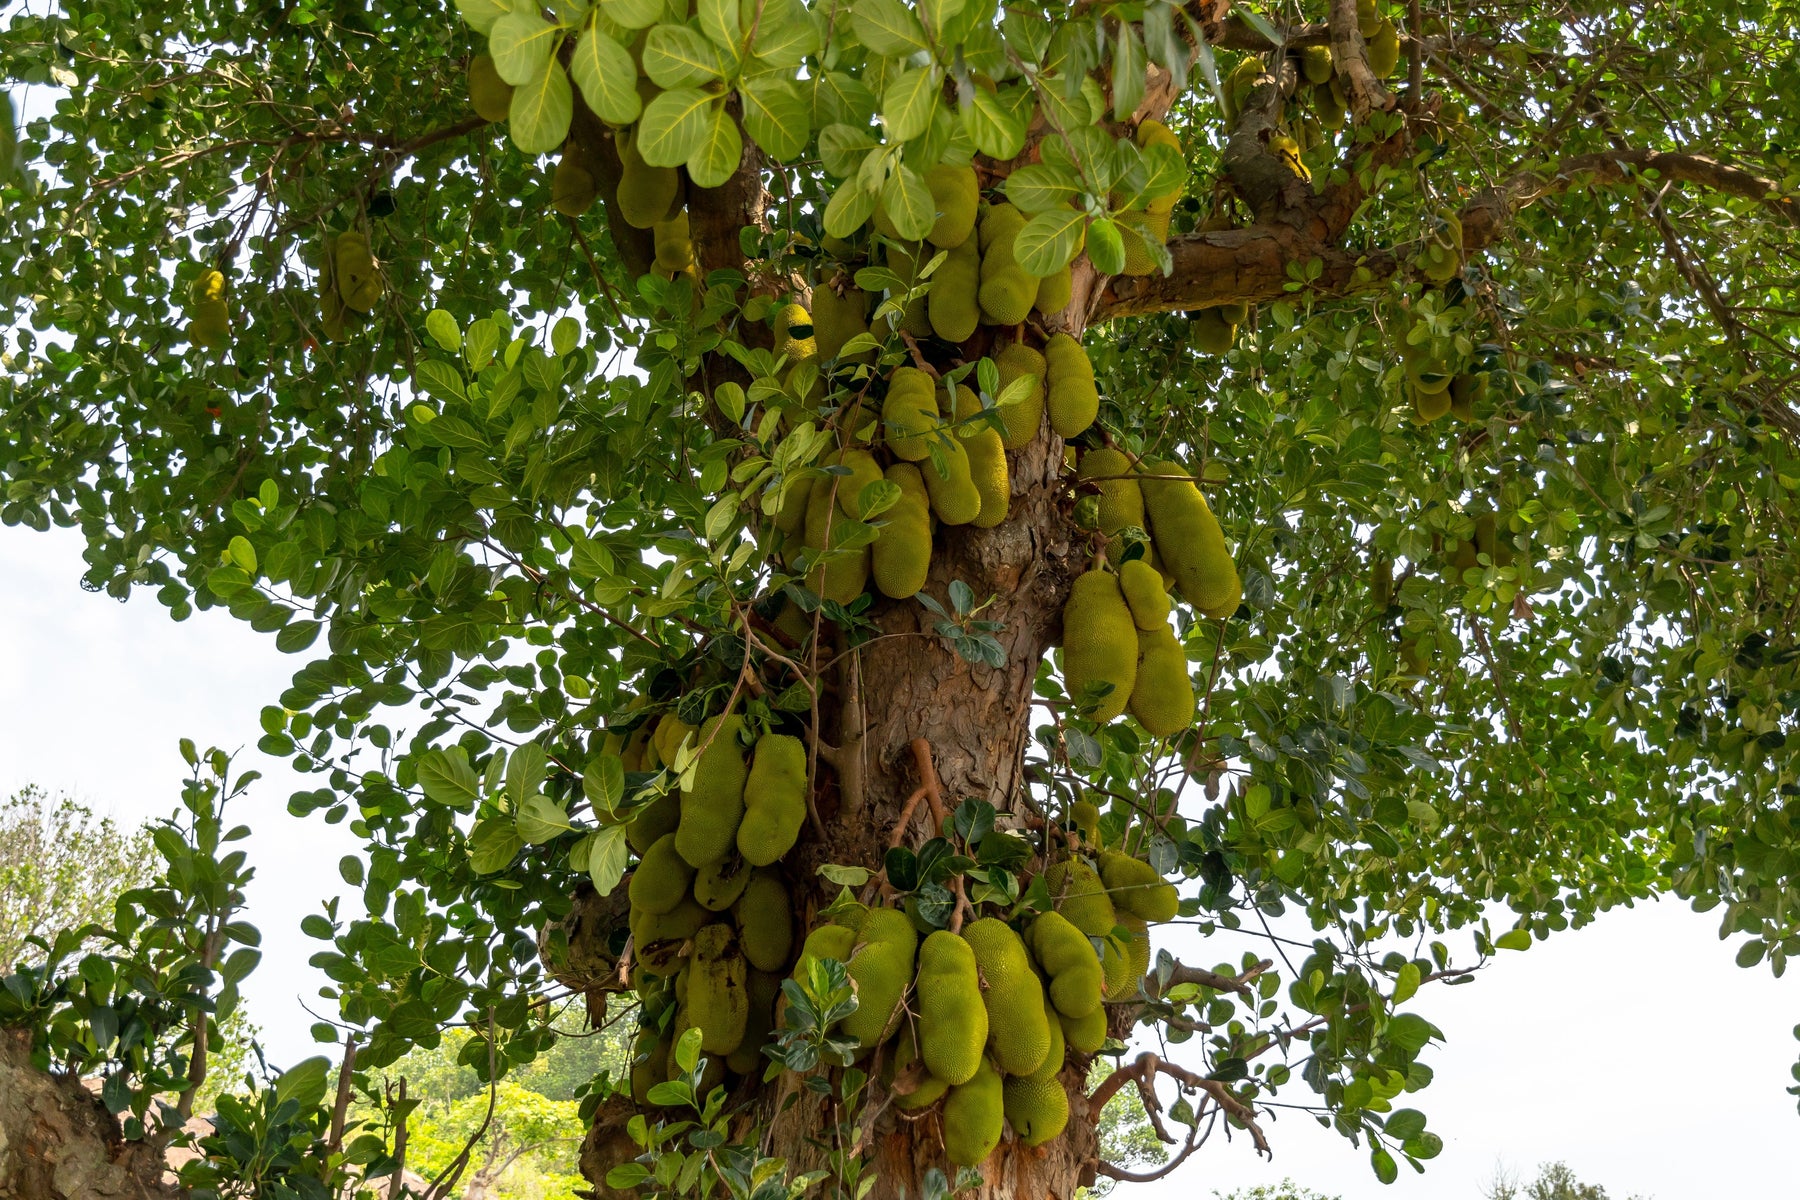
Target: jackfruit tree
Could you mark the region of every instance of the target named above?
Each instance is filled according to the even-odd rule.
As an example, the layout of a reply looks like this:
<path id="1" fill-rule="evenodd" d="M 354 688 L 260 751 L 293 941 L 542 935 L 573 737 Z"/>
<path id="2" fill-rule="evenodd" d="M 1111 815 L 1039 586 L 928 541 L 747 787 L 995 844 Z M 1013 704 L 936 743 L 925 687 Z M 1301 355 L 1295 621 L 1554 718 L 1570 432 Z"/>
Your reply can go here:
<path id="1" fill-rule="evenodd" d="M 1793 14 L 1777 4 L 1423 6 L 1386 0 L 997 5 L 988 0 L 592 0 L 260 5 L 94 2 L 0 9 L 7 120 L 0 157 L 2 522 L 80 528 L 92 590 L 232 613 L 296 658 L 292 686 L 262 708 L 263 747 L 310 778 L 288 810 L 352 828 L 365 850 L 339 867 L 366 904 L 308 917 L 343 1094 L 381 1117 L 347 1132 L 315 1059 L 232 1110 L 287 1132 L 254 1179 L 308 1197 L 403 1174 L 408 1103 L 394 1064 L 458 1029 L 463 1060 L 497 1081 L 553 1044 L 560 1003 L 629 1029 L 630 1068 L 586 1087 L 582 1170 L 599 1194 L 1068 1197 L 1085 1183 L 1160 1177 L 1196 1154 L 1270 1151 L 1269 1106 L 1311 1110 L 1385 1181 L 1439 1153 L 1428 1121 L 1433 990 L 1615 905 L 1668 892 L 1718 912 L 1746 967 L 1800 950 L 1800 740 L 1794 739 L 1800 466 L 1800 174 L 1779 132 L 1800 126 Z M 70 951 L 7 983 L 0 1012 L 38 1062 L 103 1075 L 113 1133 L 160 1146 L 188 1113 L 152 1102 L 204 1069 L 215 966 L 235 988 L 248 927 L 220 919 L 180 978 L 191 996 L 126 1041 L 116 1022 L 137 975 Z M 1106 1161 L 1096 1127 L 1115 1096 L 1137 1105 L 1170 1156 L 1153 1170 Z M 183 1184 L 214 1189 L 249 1178 L 244 1141 L 203 1141 Z M 205 807 L 160 853 L 228 863 Z"/>

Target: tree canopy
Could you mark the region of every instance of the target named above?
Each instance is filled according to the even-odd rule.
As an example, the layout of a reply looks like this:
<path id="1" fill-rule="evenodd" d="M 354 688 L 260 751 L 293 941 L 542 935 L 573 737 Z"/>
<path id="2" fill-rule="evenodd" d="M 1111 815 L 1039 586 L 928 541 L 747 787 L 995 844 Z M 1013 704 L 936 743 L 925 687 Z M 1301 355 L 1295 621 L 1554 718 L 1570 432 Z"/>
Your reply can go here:
<path id="1" fill-rule="evenodd" d="M 1796 673 L 1800 178 L 1781 133 L 1800 124 L 1791 4 L 1611 5 L 863 0 L 601 0 L 167 5 L 95 1 L 0 10 L 17 133 L 0 152 L 5 524 L 83 530 L 90 588 L 233 613 L 298 657 L 292 686 L 262 709 L 263 747 L 312 777 L 289 811 L 352 827 L 365 849 L 337 866 L 363 903 L 310 915 L 342 1087 L 328 1095 L 326 1058 L 242 1100 L 187 1182 L 218 1189 L 256 1143 L 258 1178 L 301 1195 L 400 1174 L 409 1111 L 390 1068 L 451 1030 L 490 1085 L 552 1046 L 565 1001 L 632 1028 L 633 1078 L 598 1077 L 580 1095 L 583 1172 L 606 1193 L 1050 1194 L 1173 1171 L 1221 1128 L 1265 1146 L 1260 1106 L 1298 1103 L 1335 1124 L 1385 1181 L 1432 1158 L 1429 985 L 1657 892 L 1716 910 L 1745 967 L 1797 952 Z M 212 976 L 256 931 L 231 919 L 244 866 L 220 848 L 227 764 L 190 752 L 189 819 L 157 843 L 170 874 L 134 904 L 203 930 L 159 943 L 184 997 L 136 1048 L 109 1022 L 143 931 L 126 920 L 98 953 L 64 943 L 10 988 L 6 1021 L 31 1029 L 39 1060 L 109 1072 L 132 1138 L 161 1137 L 153 1099 L 204 1068 Z M 1101 1111 L 1133 1097 L 1170 1159 L 1142 1172 L 1102 1158 Z M 1283 913 L 1313 926 L 1304 945 L 1268 932 Z M 351 1091 L 382 1116 L 346 1131 Z M 1169 953 L 1178 926 L 1210 962 Z"/>

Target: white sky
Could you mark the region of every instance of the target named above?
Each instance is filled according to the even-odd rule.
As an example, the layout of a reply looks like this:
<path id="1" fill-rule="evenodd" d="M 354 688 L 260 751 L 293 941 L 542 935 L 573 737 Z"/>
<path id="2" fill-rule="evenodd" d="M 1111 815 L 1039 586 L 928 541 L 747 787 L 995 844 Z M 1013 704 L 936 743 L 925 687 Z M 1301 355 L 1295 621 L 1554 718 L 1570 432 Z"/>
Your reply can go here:
<path id="1" fill-rule="evenodd" d="M 1366 1154 L 1297 1112 L 1266 1124 L 1276 1158 L 1259 1162 L 1245 1139 L 1217 1139 L 1166 1181 L 1118 1193 L 1166 1200 L 1292 1177 L 1297 1182 L 1345 1199 L 1476 1197 L 1501 1162 L 1529 1177 L 1540 1161 L 1561 1159 L 1616 1200 L 1635 1194 L 1665 1200 L 1800 1198 L 1794 1099 L 1784 1092 L 1799 1048 L 1791 1031 L 1800 1014 L 1800 982 L 1734 966 L 1734 944 L 1718 941 L 1715 920 L 1672 901 L 1610 913 L 1589 928 L 1510 954 L 1462 988 L 1427 987 L 1410 1006 L 1444 1030 L 1449 1043 L 1426 1052 L 1437 1082 L 1408 1102 L 1426 1112 L 1446 1149 L 1422 1177 L 1402 1165 L 1400 1182 L 1384 1189 L 1369 1172 Z M 173 810 L 184 770 L 177 739 L 242 750 L 238 763 L 267 773 L 233 814 L 256 831 L 247 848 L 257 869 L 248 917 L 264 931 L 265 962 L 245 987 L 252 1018 L 262 1026 L 272 1061 L 286 1064 L 312 1053 L 304 1002 L 335 1015 L 315 994 L 323 978 L 304 964 L 321 946 L 298 933 L 299 919 L 342 888 L 335 864 L 356 845 L 344 828 L 287 816 L 287 795 L 315 783 L 256 753 L 258 710 L 276 699 L 305 657 L 280 655 L 269 637 L 215 610 L 176 624 L 149 593 L 123 603 L 80 590 L 80 535 L 5 528 L 0 535 L 0 789 L 9 792 L 28 783 L 67 792 L 124 821 L 141 821 Z M 1239 952 L 1207 948 L 1193 960 L 1210 964 Z"/>

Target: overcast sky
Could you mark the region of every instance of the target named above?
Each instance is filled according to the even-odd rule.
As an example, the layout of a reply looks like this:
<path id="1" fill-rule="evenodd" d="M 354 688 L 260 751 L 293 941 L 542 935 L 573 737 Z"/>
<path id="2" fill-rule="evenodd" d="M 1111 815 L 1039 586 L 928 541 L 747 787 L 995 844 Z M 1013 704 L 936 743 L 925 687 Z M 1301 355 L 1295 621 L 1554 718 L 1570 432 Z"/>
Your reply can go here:
<path id="1" fill-rule="evenodd" d="M 1501 1163 L 1529 1177 L 1538 1162 L 1561 1159 L 1616 1200 L 1635 1194 L 1665 1200 L 1800 1198 L 1795 1156 L 1800 1120 L 1785 1089 L 1800 1046 L 1791 1033 L 1800 1016 L 1800 983 L 1733 965 L 1734 944 L 1718 941 L 1715 920 L 1671 901 L 1607 914 L 1591 927 L 1503 957 L 1466 987 L 1427 987 L 1410 1006 L 1444 1030 L 1448 1042 L 1426 1052 L 1437 1082 L 1406 1102 L 1425 1111 L 1447 1147 L 1423 1177 L 1402 1166 L 1399 1184 L 1383 1188 L 1369 1172 L 1366 1154 L 1297 1112 L 1267 1124 L 1274 1162 L 1258 1161 L 1245 1138 L 1212 1143 L 1166 1181 L 1120 1192 L 1169 1200 L 1291 1177 L 1299 1183 L 1340 1197 L 1475 1198 Z M 274 1063 L 289 1063 L 312 1052 L 304 1003 L 335 1016 L 316 994 L 323 978 L 304 964 L 320 946 L 299 934 L 298 921 L 341 887 L 335 863 L 356 845 L 343 828 L 287 816 L 288 794 L 313 784 L 255 751 L 258 710 L 276 699 L 303 658 L 280 655 L 272 640 L 220 612 L 200 613 L 178 625 L 148 592 L 122 603 L 80 590 L 81 544 L 77 533 L 0 530 L 0 791 L 35 783 L 133 823 L 173 809 L 183 773 L 178 738 L 239 751 L 239 764 L 266 772 L 233 815 L 256 830 L 247 848 L 257 869 L 248 915 L 264 932 L 265 960 L 245 991 Z M 1198 962 L 1234 958 L 1241 948 L 1206 948 Z"/>

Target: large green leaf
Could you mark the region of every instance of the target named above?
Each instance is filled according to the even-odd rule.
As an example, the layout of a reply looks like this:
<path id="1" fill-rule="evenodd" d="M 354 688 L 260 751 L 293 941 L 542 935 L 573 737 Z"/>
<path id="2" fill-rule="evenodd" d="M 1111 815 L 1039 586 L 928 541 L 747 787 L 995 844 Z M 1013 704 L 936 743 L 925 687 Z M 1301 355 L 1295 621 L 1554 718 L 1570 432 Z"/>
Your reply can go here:
<path id="1" fill-rule="evenodd" d="M 851 8 L 851 19 L 856 34 L 863 44 L 876 54 L 903 57 L 928 48 L 923 29 L 911 8 L 897 0 L 856 0 Z"/>
<path id="2" fill-rule="evenodd" d="M 923 179 L 908 167 L 901 165 L 892 172 L 883 188 L 881 198 L 882 206 L 900 237 L 911 240 L 921 239 L 929 232 L 936 220 L 935 202 Z"/>
<path id="3" fill-rule="evenodd" d="M 889 140 L 895 142 L 908 140 L 924 132 L 929 127 L 939 92 L 938 76 L 935 67 L 912 68 L 899 76 L 890 84 L 883 96 L 882 114 Z"/>
<path id="4" fill-rule="evenodd" d="M 711 132 L 710 114 L 716 103 L 715 98 L 702 90 L 687 88 L 662 92 L 646 106 L 639 125 L 635 146 L 646 162 L 653 166 L 680 167 L 701 151 Z"/>
<path id="5" fill-rule="evenodd" d="M 693 88 L 720 78 L 719 51 L 698 31 L 686 25 L 660 24 L 649 30 L 643 51 L 644 72 L 659 86 L 666 89 Z"/>
<path id="6" fill-rule="evenodd" d="M 598 28 L 590 25 L 575 44 L 569 67 L 573 80 L 587 103 L 602 120 L 621 125 L 636 121 L 642 110 L 642 102 L 636 85 L 636 67 L 626 49 Z"/>
<path id="7" fill-rule="evenodd" d="M 1085 220 L 1083 213 L 1067 208 L 1038 213 L 1029 219 L 1016 236 L 1014 246 L 1015 256 L 1021 268 L 1033 275 L 1040 277 L 1051 275 L 1068 265 L 1082 248 Z"/>
<path id="8" fill-rule="evenodd" d="M 542 73 L 522 86 L 516 88 L 512 97 L 508 127 L 513 143 L 522 151 L 532 154 L 546 153 L 559 148 L 567 135 L 573 115 L 573 95 L 568 77 L 559 61 L 550 61 Z"/>
<path id="9" fill-rule="evenodd" d="M 534 12 L 513 11 L 495 21 L 490 32 L 489 49 L 497 72 L 503 80 L 516 87 L 526 85 L 543 73 L 562 36 L 562 29 Z"/>
<path id="10" fill-rule="evenodd" d="M 728 181 L 737 170 L 743 155 L 742 138 L 736 122 L 722 103 L 715 103 L 708 112 L 699 145 L 686 161 L 686 168 L 692 181 L 702 187 L 718 187 Z"/>
<path id="11" fill-rule="evenodd" d="M 981 153 L 1003 160 L 1013 158 L 1023 148 L 1026 130 L 1026 123 L 998 94 L 978 85 L 973 88 L 970 99 L 961 109 L 962 119 L 969 138 Z"/>
<path id="12" fill-rule="evenodd" d="M 810 137 L 809 108 L 796 83 L 776 74 L 766 74 L 744 81 L 740 88 L 744 128 L 754 142 L 771 158 L 781 160 L 793 158 L 804 150 Z"/>

